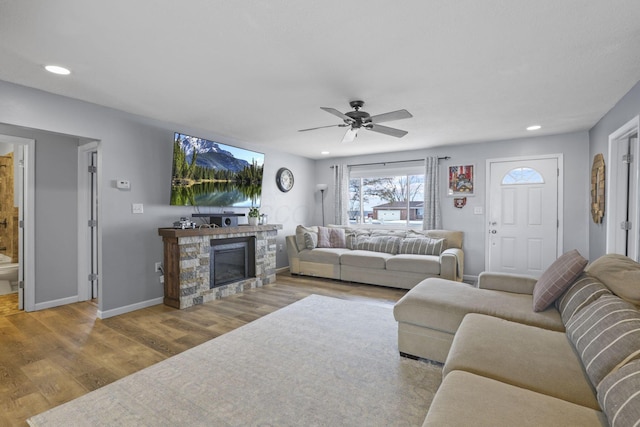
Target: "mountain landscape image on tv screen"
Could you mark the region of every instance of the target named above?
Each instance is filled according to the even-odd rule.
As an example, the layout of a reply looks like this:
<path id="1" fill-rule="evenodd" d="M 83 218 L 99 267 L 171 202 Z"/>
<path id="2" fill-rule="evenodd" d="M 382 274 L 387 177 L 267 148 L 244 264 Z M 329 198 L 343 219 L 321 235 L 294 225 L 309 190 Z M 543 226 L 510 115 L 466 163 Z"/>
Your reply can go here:
<path id="1" fill-rule="evenodd" d="M 170 205 L 189 206 L 244 207 L 260 206 L 264 158 L 264 154 L 178 133 L 174 135 L 171 196 Z"/>

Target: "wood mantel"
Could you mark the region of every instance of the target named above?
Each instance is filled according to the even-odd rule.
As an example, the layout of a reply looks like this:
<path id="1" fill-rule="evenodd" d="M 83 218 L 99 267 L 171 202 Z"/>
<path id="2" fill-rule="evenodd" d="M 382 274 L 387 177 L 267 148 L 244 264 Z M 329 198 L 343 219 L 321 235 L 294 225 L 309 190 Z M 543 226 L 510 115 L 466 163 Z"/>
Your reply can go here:
<path id="1" fill-rule="evenodd" d="M 157 233 L 163 238 L 164 252 L 164 303 L 169 306 L 182 309 L 226 296 L 241 292 L 246 288 L 255 288 L 275 281 L 276 236 L 277 230 L 282 229 L 282 224 L 267 224 L 254 226 L 244 225 L 233 227 L 199 228 L 191 229 L 159 228 Z M 211 289 L 209 281 L 210 277 L 209 261 L 211 240 L 241 237 L 246 236 L 256 236 L 256 277 L 252 277 L 242 281 Z"/>

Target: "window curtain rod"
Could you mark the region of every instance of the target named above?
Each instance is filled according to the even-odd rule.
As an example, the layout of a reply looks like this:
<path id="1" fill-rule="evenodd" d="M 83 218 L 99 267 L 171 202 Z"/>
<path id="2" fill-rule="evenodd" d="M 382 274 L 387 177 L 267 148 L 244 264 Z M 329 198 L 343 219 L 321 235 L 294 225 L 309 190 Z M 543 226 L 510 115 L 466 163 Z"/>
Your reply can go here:
<path id="1" fill-rule="evenodd" d="M 347 167 L 358 166 L 384 165 L 389 164 L 403 163 L 414 162 L 424 160 L 422 159 L 416 159 L 414 160 L 395 161 L 379 162 L 370 163 L 356 164 L 350 164 L 346 165 Z M 449 156 L 445 156 L 443 157 L 438 157 L 438 160 L 448 160 L 452 158 Z M 330 168 L 334 168 L 336 166 L 332 165 L 331 164 Z"/>

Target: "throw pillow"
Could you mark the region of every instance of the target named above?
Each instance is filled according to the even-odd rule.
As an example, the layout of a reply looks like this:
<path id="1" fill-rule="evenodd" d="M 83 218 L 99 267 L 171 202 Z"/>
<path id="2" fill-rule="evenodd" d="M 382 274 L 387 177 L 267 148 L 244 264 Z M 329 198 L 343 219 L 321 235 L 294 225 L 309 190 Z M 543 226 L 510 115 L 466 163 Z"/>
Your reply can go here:
<path id="1" fill-rule="evenodd" d="M 405 254 L 432 255 L 438 256 L 446 249 L 445 244 L 445 239 L 417 238 L 405 238 L 400 241 L 399 245 L 398 254 Z"/>
<path id="2" fill-rule="evenodd" d="M 310 250 L 316 248 L 318 244 L 318 234 L 316 233 L 305 232 L 304 234 L 305 248 Z"/>
<path id="3" fill-rule="evenodd" d="M 611 293 L 599 280 L 585 272 L 583 272 L 567 290 L 564 294 L 555 301 L 555 305 L 561 315 L 564 324 L 566 325 L 575 314 L 603 295 L 611 295 Z"/>
<path id="4" fill-rule="evenodd" d="M 360 250 L 389 253 L 394 255 L 397 254 L 399 245 L 399 238 L 391 236 L 372 236 L 370 237 L 358 237 L 355 245 L 355 249 Z"/>
<path id="5" fill-rule="evenodd" d="M 318 240 L 317 247 L 322 248 L 347 248 L 345 233 L 344 229 L 323 227 L 318 227 Z"/>
<path id="6" fill-rule="evenodd" d="M 597 396 L 601 407 L 606 415 L 611 426 L 635 426 L 640 425 L 640 359 L 629 363 L 623 366 L 618 370 L 611 373 L 597 386 Z"/>
<path id="7" fill-rule="evenodd" d="M 586 268 L 587 272 L 597 278 L 615 294 L 635 305 L 640 306 L 640 286 L 636 285 L 640 282 L 640 264 L 629 258 L 623 255 L 615 254 L 607 254 L 597 259 Z"/>
<path id="8" fill-rule="evenodd" d="M 299 250 L 306 248 L 305 236 L 303 235 L 306 233 L 316 234 L 316 242 L 317 238 L 318 227 L 316 226 L 309 227 L 298 225 L 296 228 L 296 243 Z"/>
<path id="9" fill-rule="evenodd" d="M 631 304 L 614 295 L 603 295 L 595 301 L 575 315 L 566 326 L 566 335 L 573 344 L 592 383 L 595 387 L 611 372 L 632 360 L 640 358 L 640 312 Z"/>
<path id="10" fill-rule="evenodd" d="M 582 272 L 587 264 L 587 260 L 582 257 L 576 249 L 561 255 L 542 275 L 535 285 L 533 291 L 533 308 L 535 312 L 539 312 L 548 308 L 574 281 Z"/>

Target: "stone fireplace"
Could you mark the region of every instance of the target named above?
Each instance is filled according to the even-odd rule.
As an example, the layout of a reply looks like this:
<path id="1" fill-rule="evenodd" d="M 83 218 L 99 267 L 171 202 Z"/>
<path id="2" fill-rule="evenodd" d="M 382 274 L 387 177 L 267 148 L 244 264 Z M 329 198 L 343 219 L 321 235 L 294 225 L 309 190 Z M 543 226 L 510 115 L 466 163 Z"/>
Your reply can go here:
<path id="1" fill-rule="evenodd" d="M 181 309 L 243 292 L 244 290 L 258 287 L 275 282 L 276 237 L 281 225 L 270 224 L 266 225 L 189 229 L 159 228 L 159 235 L 163 237 L 165 278 L 164 283 L 164 304 Z M 216 259 L 220 266 L 218 269 L 219 281 L 216 277 Z"/>

